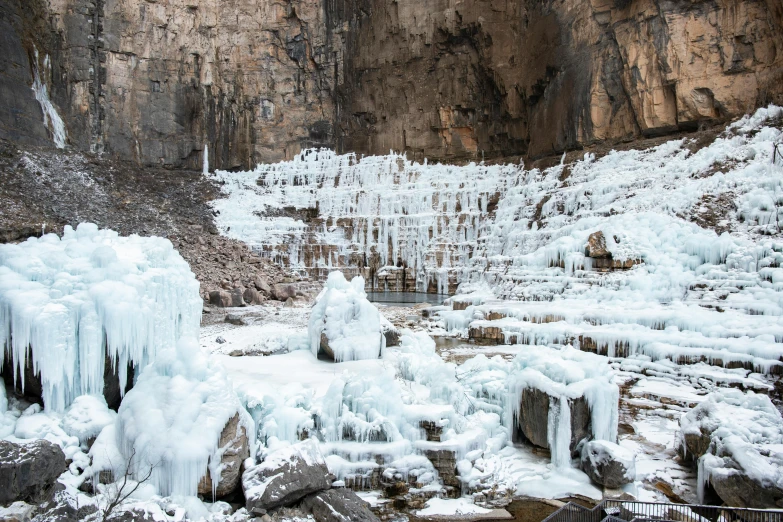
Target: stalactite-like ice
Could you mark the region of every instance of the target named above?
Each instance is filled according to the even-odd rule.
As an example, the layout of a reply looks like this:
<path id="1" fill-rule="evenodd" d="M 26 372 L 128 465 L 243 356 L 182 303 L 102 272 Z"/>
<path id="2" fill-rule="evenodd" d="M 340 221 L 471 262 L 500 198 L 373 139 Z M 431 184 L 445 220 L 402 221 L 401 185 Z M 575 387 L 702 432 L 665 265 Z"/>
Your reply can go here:
<path id="1" fill-rule="evenodd" d="M 318 261 L 308 256 L 313 244 L 328 246 L 337 253 L 337 266 L 358 266 L 349 258 L 353 252 L 363 259 L 359 267 L 369 266 L 375 256 L 379 267 L 406 267 L 416 275 L 418 289 L 425 289 L 429 282 L 438 279 L 441 291 L 447 283 L 440 268 L 466 265 L 481 233 L 486 233 L 489 212 L 521 169 L 518 165 L 491 166 L 473 163 L 464 167 L 410 162 L 402 155 L 358 157 L 354 154 L 339 155 L 327 150 L 306 150 L 293 160 L 271 165 L 260 165 L 252 172 L 235 173 L 220 171 L 215 172 L 229 198 L 214 201 L 218 226 L 230 236 L 240 239 L 293 267 L 318 267 Z M 305 221 L 316 217 L 324 224 L 308 232 Z"/>
<path id="2" fill-rule="evenodd" d="M 163 350 L 174 347 L 181 337 L 197 338 L 202 304 L 198 292 L 198 283 L 186 263 L 165 238 L 121 237 L 113 231 L 103 230 L 92 224 L 80 224 L 75 231 L 67 225 L 62 238 L 49 234 L 20 243 L 0 245 L 0 341 L 14 365 L 15 380 L 24 381 L 22 370 L 30 359 L 43 384 L 43 400 L 47 409 L 62 411 L 80 394 L 102 394 L 104 382 L 104 363 L 108 359 L 119 376 L 121 391 L 126 387 L 128 363 L 141 369 Z"/>

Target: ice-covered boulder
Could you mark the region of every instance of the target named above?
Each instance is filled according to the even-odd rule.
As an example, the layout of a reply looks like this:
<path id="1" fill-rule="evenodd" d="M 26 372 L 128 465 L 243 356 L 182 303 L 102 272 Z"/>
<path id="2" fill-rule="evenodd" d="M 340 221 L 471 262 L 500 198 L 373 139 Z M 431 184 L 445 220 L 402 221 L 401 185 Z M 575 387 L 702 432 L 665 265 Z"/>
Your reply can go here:
<path id="1" fill-rule="evenodd" d="M 268 510 L 290 505 L 307 496 L 331 488 L 331 482 L 328 470 L 315 440 L 309 440 L 280 448 L 269 453 L 260 464 L 255 465 L 251 462 L 246 462 L 246 468 L 242 476 L 242 484 L 248 511 L 255 509 Z"/>
<path id="2" fill-rule="evenodd" d="M 308 330 L 312 352 L 317 356 L 321 351 L 337 362 L 379 358 L 385 345 L 385 339 L 381 324 L 381 317 L 379 311 L 367 298 L 364 289 L 364 279 L 359 275 L 349 283 L 340 272 L 331 272 L 328 277 L 326 286 L 317 298 L 311 312 Z"/>
<path id="3" fill-rule="evenodd" d="M 728 505 L 753 508 L 766 508 L 783 507 L 783 418 L 768 396 L 751 392 L 744 393 L 734 389 L 724 389 L 710 394 L 708 398 L 681 418 L 681 445 L 685 447 L 685 452 L 694 451 L 698 462 L 699 494 L 703 498 L 708 485 Z"/>
<path id="4" fill-rule="evenodd" d="M 221 433 L 218 445 L 220 454 L 220 464 L 219 468 L 220 478 L 216 488 L 213 484 L 211 473 L 212 465 L 199 483 L 198 494 L 208 497 L 214 494 L 218 498 L 226 496 L 235 490 L 241 481 L 241 468 L 244 461 L 249 455 L 248 439 L 246 429 L 240 421 L 240 414 L 235 414 L 229 421 Z"/>
<path id="5" fill-rule="evenodd" d="M 65 457 L 62 450 L 57 445 L 45 440 L 41 440 L 28 444 L 16 444 L 6 441 L 0 440 L 0 504 L 8 504 L 15 501 L 23 501 L 42 502 L 51 491 L 58 477 L 67 469 Z"/>
<path id="6" fill-rule="evenodd" d="M 131 474 L 135 477 L 144 476 L 153 468 L 149 481 L 161 495 L 196 495 L 200 481 L 209 470 L 214 494 L 222 483 L 214 477 L 222 477 L 223 461 L 227 448 L 221 445 L 221 436 L 232 418 L 239 416 L 234 433 L 242 429 L 248 438 L 248 448 L 255 444 L 255 432 L 253 420 L 244 409 L 225 374 L 203 353 L 195 340 L 185 339 L 178 343 L 177 348 L 160 354 L 155 362 L 144 369 L 134 387 L 126 396 L 119 410 L 116 425 L 116 440 L 122 461 L 111 463 L 114 477 L 122 476 L 126 462 L 131 463 Z M 242 454 L 242 444 L 231 444 L 232 451 Z M 104 445 L 103 431 L 95 443 Z M 107 447 L 106 451 L 110 456 L 112 449 Z"/>
<path id="7" fill-rule="evenodd" d="M 570 466 L 572 451 L 581 438 L 589 436 L 597 440 L 617 441 L 619 389 L 613 380 L 612 373 L 606 358 L 577 350 L 569 346 L 558 349 L 539 346 L 531 347 L 516 356 L 511 365 L 507 383 L 509 394 L 507 420 L 521 429 L 534 444 L 550 449 L 553 463 L 557 466 Z"/>
<path id="8" fill-rule="evenodd" d="M 607 441 L 594 440 L 584 444 L 581 451 L 581 468 L 593 481 L 606 487 L 615 489 L 634 481 L 636 475 L 635 464 L 635 455 L 630 451 L 614 443 Z"/>
<path id="9" fill-rule="evenodd" d="M 158 352 L 174 346 L 183 335 L 197 338 L 202 304 L 198 291 L 199 285 L 188 265 L 167 239 L 157 237 L 121 236 L 111 230 L 99 230 L 96 225 L 83 223 L 75 230 L 66 225 L 62 238 L 49 234 L 17 244 L 0 244 L 0 346 L 11 361 L 15 380 L 24 381 L 29 356 L 42 384 L 41 395 L 46 408 L 59 412 L 64 411 L 76 397 L 85 394 L 100 395 L 104 387 L 105 361 L 109 359 L 117 370 L 120 390 L 124 392 L 128 380 L 127 369 L 129 364 L 142 366 L 155 359 Z"/>
<path id="10" fill-rule="evenodd" d="M 351 490 L 344 488 L 325 490 L 307 497 L 302 502 L 302 509 L 311 513 L 317 522 L 379 522 L 379 518 L 369 510 L 367 503 L 360 498 Z"/>

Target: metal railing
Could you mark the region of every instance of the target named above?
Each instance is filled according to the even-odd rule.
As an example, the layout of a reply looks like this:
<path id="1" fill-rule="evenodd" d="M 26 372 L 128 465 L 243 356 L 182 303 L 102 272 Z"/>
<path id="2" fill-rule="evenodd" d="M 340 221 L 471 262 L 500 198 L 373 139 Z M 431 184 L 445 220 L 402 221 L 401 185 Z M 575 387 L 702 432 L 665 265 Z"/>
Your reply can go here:
<path id="1" fill-rule="evenodd" d="M 666 522 L 670 521 L 683 522 L 783 522 L 783 510 L 768 510 L 700 505 L 660 503 L 617 500 L 605 500 L 592 509 L 570 502 L 546 518 L 543 522 Z"/>

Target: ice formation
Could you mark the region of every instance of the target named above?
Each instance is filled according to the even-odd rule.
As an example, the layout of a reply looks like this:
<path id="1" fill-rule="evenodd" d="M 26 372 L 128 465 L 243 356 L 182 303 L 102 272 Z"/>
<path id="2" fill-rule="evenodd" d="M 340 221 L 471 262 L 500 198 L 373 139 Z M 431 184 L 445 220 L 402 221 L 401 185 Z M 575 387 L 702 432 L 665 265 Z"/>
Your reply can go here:
<path id="1" fill-rule="evenodd" d="M 772 105 L 729 125 L 710 145 L 702 146 L 685 137 L 643 150 L 613 151 L 600 158 L 588 153 L 580 160 L 542 170 L 517 165 L 493 166 L 478 164 L 451 166 L 412 163 L 397 155 L 374 157 L 339 156 L 327 151 L 306 151 L 291 161 L 257 167 L 252 173 L 217 172 L 227 196 L 215 202 L 220 228 L 295 267 L 307 267 L 316 278 L 332 267 L 355 267 L 369 277 L 377 254 L 375 274 L 416 268 L 418 288 L 443 291 L 461 282 L 460 293 L 472 293 L 472 310 L 441 312 L 444 328 L 453 335 L 468 335 L 471 327 L 501 327 L 504 343 L 567 344 L 606 355 L 743 367 L 755 372 L 772 373 L 783 371 L 783 267 L 783 243 L 779 238 L 779 217 L 783 210 L 783 166 L 771 162 L 772 146 L 783 137 L 779 123 L 783 109 Z M 602 231 L 611 259 L 592 259 L 585 252 L 589 235 Z M 522 302 L 517 306 L 488 306 L 497 298 Z M 509 315 L 501 321 L 490 319 L 490 311 Z"/>
<path id="2" fill-rule="evenodd" d="M 619 389 L 613 381 L 611 370 L 604 358 L 566 346 L 561 349 L 538 347 L 523 351 L 516 356 L 512 363 L 508 381 L 509 400 L 508 405 L 512 412 L 505 416 L 509 424 L 520 416 L 520 400 L 523 389 L 532 388 L 545 392 L 550 397 L 550 407 L 548 417 L 548 441 L 553 463 L 558 467 L 571 466 L 571 421 L 568 401 L 582 397 L 586 399 L 590 409 L 592 434 L 595 439 L 615 442 L 617 438 Z"/>
<path id="3" fill-rule="evenodd" d="M 367 298 L 364 289 L 364 279 L 358 275 L 349 284 L 341 272 L 332 272 L 328 277 L 325 287 L 317 298 L 311 312 L 308 330 L 311 350 L 316 357 L 321 350 L 328 350 L 337 362 L 379 358 L 386 343 L 381 326 L 381 319 L 379 311 Z"/>
<path id="4" fill-rule="evenodd" d="M 250 447 L 254 447 L 255 426 L 234 392 L 232 384 L 219 367 L 214 366 L 193 339 L 182 339 L 175 348 L 159 353 L 157 359 L 143 371 L 136 384 L 123 400 L 119 410 L 116 425 L 111 426 L 122 462 L 107 462 L 118 477 L 129 462 L 134 477 L 145 476 L 152 467 L 151 482 L 162 495 L 195 495 L 199 481 L 209 467 L 212 477 L 220 477 L 221 450 L 218 446 L 220 434 L 231 417 L 240 414 L 240 424 L 248 435 Z M 213 488 L 217 488 L 218 480 L 213 480 Z"/>
<path id="5" fill-rule="evenodd" d="M 95 224 L 80 224 L 75 231 L 67 225 L 62 238 L 49 234 L 17 244 L 0 244 L 0 341 L 13 362 L 15 379 L 24 381 L 23 369 L 30 359 L 35 372 L 40 373 L 46 409 L 62 412 L 81 394 L 101 395 L 104 383 L 104 365 L 108 360 L 119 376 L 121 391 L 126 387 L 128 363 L 141 369 L 165 349 L 173 349 L 182 337 L 197 338 L 202 304 L 198 292 L 198 283 L 186 263 L 167 240 L 155 237 L 143 238 L 138 236 L 122 237 L 110 230 L 99 230 Z"/>
<path id="6" fill-rule="evenodd" d="M 43 121 L 44 125 L 51 134 L 53 141 L 57 148 L 64 148 L 66 143 L 66 132 L 65 125 L 57 110 L 49 98 L 47 86 L 41 77 L 38 64 L 39 58 L 38 48 L 34 48 L 34 60 L 33 69 L 34 79 L 32 87 L 36 99 L 40 104 L 43 114 Z M 49 72 L 51 66 L 48 54 L 44 60 L 44 69 Z"/>
<path id="7" fill-rule="evenodd" d="M 419 289 L 426 290 L 430 283 L 435 283 L 443 294 L 447 290 L 449 272 L 466 265 L 482 234 L 488 232 L 489 214 L 507 185 L 513 182 L 521 168 L 517 165 L 470 165 L 463 167 L 411 162 L 401 155 L 358 157 L 354 154 L 339 155 L 327 150 L 306 150 L 290 162 L 259 166 L 252 172 L 215 171 L 228 197 L 214 201 L 218 227 L 229 235 L 261 249 L 268 255 L 292 267 L 328 269 L 354 265 L 350 261 L 353 253 L 363 257 L 365 266 L 376 255 L 378 267 L 390 271 L 408 269 L 415 273 Z M 297 212 L 316 212 L 318 225 L 309 232 L 308 226 L 297 216 Z M 292 213 L 278 211 L 287 208 L 295 209 Z"/>
<path id="8" fill-rule="evenodd" d="M 707 451 L 698 461 L 699 496 L 703 501 L 704 485 L 709 483 L 717 476 L 744 475 L 762 486 L 773 487 L 783 490 L 783 418 L 768 396 L 751 392 L 744 393 L 733 389 L 724 389 L 711 393 L 708 399 L 682 417 L 680 423 L 683 435 L 709 436 L 711 443 Z"/>

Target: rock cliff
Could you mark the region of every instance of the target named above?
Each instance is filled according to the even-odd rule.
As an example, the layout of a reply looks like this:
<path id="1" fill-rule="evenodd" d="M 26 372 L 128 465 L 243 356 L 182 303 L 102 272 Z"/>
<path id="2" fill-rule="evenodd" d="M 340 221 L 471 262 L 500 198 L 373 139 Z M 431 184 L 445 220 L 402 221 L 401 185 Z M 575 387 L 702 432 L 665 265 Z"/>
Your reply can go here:
<path id="1" fill-rule="evenodd" d="M 0 26 L 4 52 L 0 60 L 0 137 L 37 145 L 48 138 L 40 107 L 30 88 L 36 69 L 41 72 L 52 101 L 65 122 L 70 145 L 83 150 L 105 151 L 142 164 L 200 169 L 206 143 L 212 166 L 227 169 L 290 158 L 304 147 L 321 146 L 364 153 L 407 152 L 410 156 L 452 161 L 522 155 L 537 157 L 604 141 L 615 142 L 697 128 L 702 123 L 728 119 L 770 102 L 783 103 L 783 7 L 778 0 L 589 0 L 510 1 L 506 0 L 146 0 L 0 0 Z"/>

